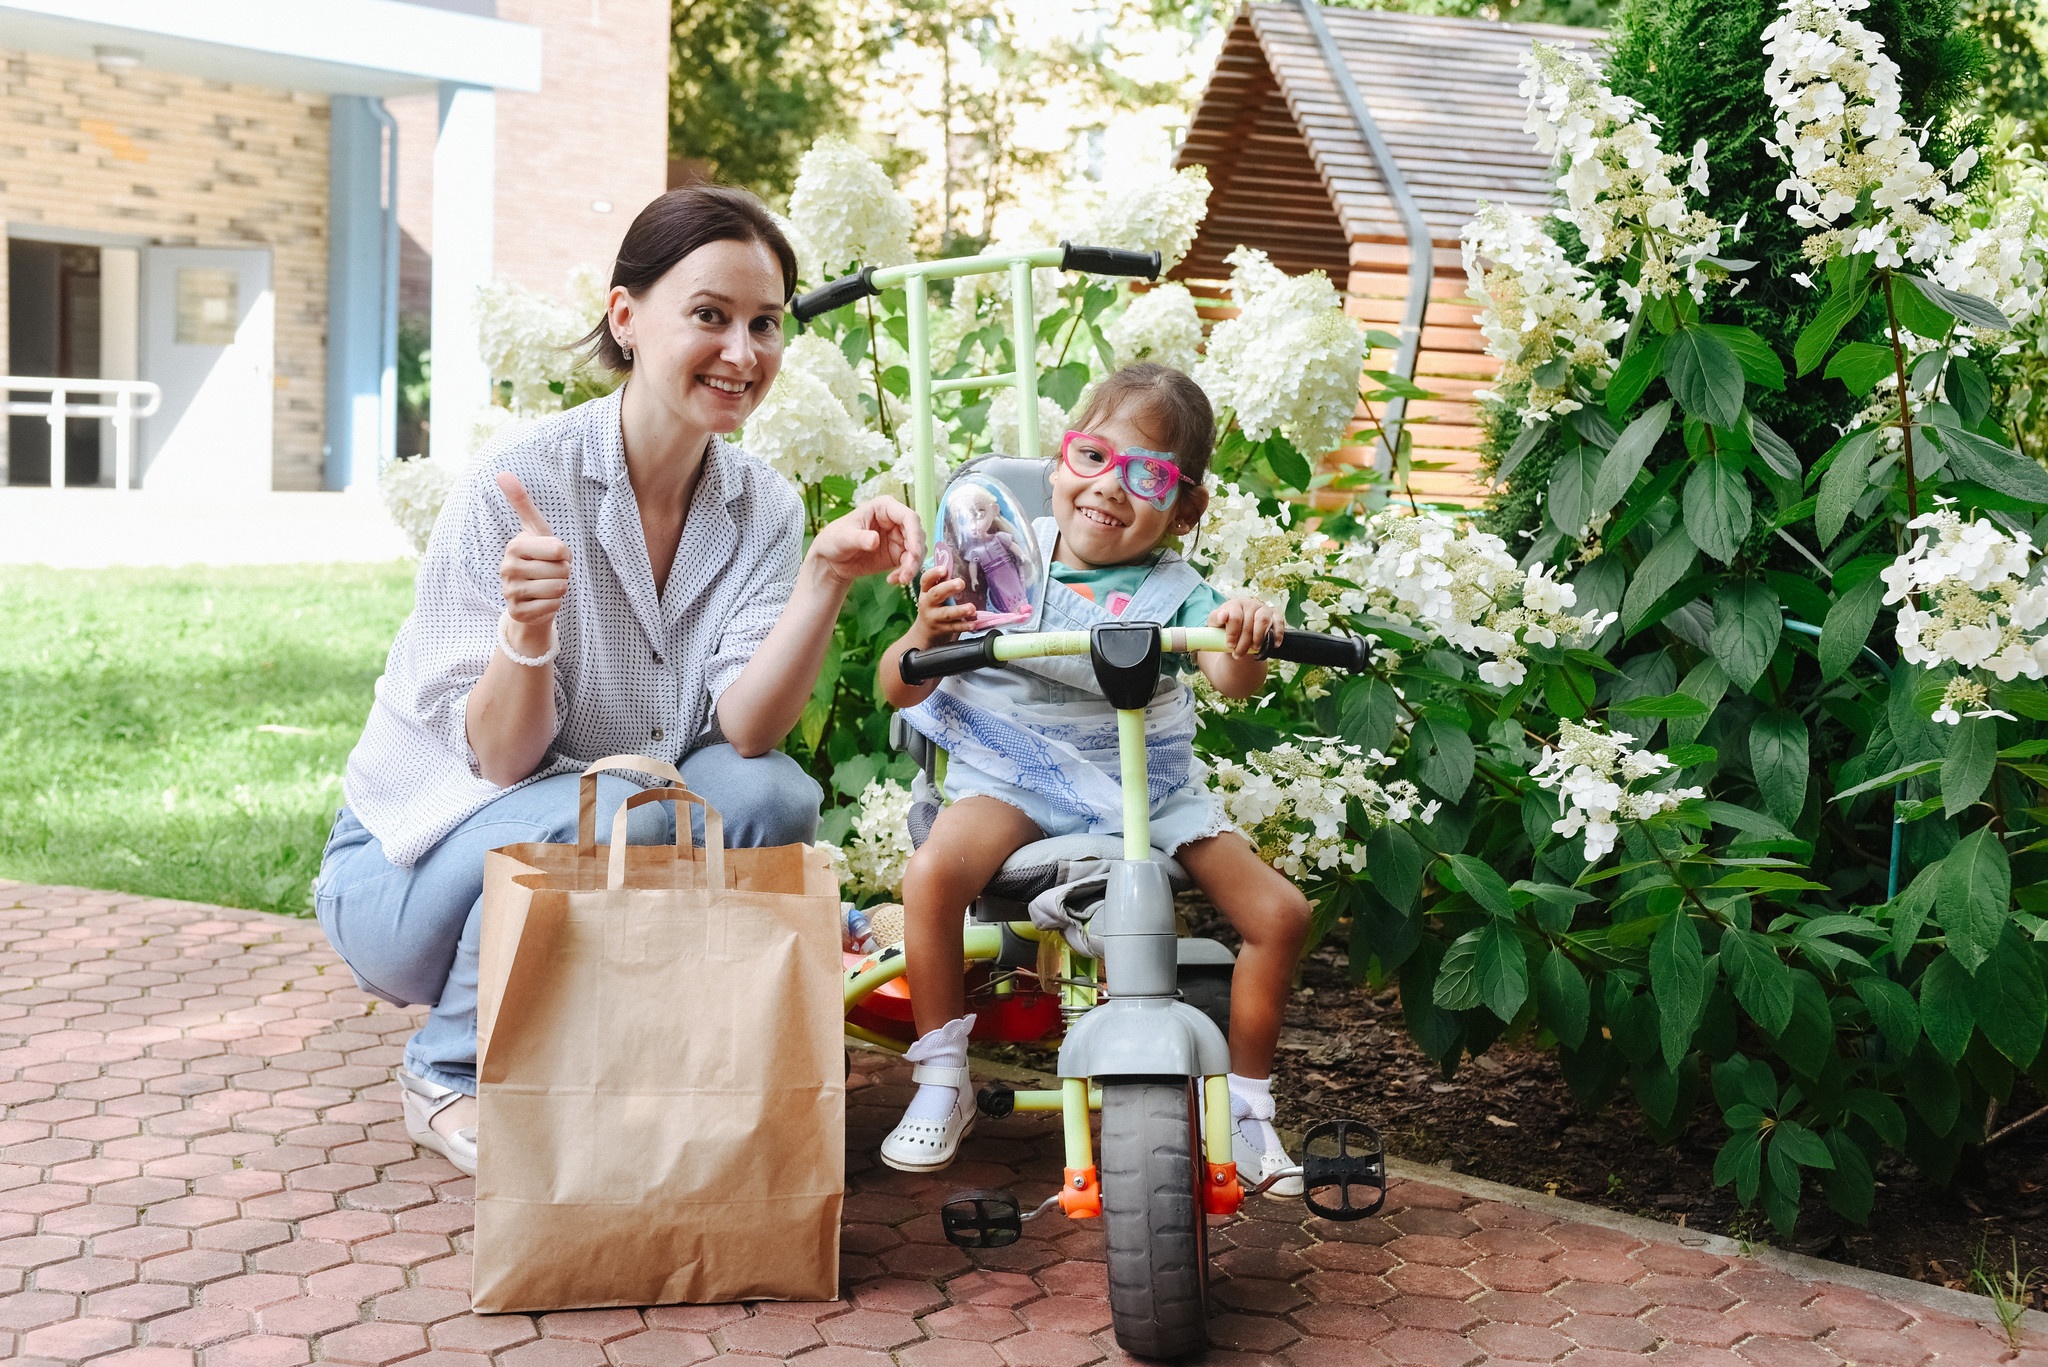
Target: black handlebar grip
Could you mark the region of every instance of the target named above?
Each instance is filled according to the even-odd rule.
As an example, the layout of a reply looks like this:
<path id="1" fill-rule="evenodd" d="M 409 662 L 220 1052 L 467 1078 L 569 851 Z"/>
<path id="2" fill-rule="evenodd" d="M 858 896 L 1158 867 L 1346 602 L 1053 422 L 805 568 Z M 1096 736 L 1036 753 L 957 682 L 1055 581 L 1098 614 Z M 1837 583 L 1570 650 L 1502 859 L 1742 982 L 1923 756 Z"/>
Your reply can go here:
<path id="1" fill-rule="evenodd" d="M 906 650 L 899 659 L 899 675 L 906 685 L 915 686 L 943 677 L 999 665 L 993 649 L 998 634 L 991 632 L 974 640 L 952 643 L 921 650 Z"/>
<path id="2" fill-rule="evenodd" d="M 1278 644 L 1260 652 L 1265 658 L 1284 660 L 1306 665 L 1355 671 L 1364 669 L 1370 661 L 1370 649 L 1364 639 L 1327 634 L 1289 630 Z"/>
<path id="3" fill-rule="evenodd" d="M 1061 269 L 1103 275 L 1139 277 L 1156 280 L 1162 267 L 1162 255 L 1156 250 L 1148 252 L 1079 245 L 1063 240 L 1060 244 L 1063 250 Z"/>
<path id="4" fill-rule="evenodd" d="M 792 301 L 791 310 L 799 323 L 806 323 L 817 316 L 879 293 L 872 280 L 875 268 L 868 265 L 855 274 L 843 277 L 798 296 Z"/>

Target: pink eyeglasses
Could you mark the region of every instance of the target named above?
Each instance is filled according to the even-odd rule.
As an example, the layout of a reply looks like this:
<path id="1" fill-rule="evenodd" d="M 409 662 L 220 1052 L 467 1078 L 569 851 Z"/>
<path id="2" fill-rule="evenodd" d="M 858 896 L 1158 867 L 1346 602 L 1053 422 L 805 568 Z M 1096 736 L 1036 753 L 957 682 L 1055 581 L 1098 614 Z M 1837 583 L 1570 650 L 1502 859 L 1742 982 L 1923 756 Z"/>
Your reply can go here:
<path id="1" fill-rule="evenodd" d="M 1181 471 L 1172 455 L 1134 447 L 1127 453 L 1118 451 L 1109 441 L 1091 434 L 1070 430 L 1064 436 L 1061 448 L 1061 463 L 1078 478 L 1091 480 L 1112 469 L 1127 492 L 1161 510 L 1169 509 L 1176 500 L 1181 482 L 1193 485 L 1196 481 Z"/>

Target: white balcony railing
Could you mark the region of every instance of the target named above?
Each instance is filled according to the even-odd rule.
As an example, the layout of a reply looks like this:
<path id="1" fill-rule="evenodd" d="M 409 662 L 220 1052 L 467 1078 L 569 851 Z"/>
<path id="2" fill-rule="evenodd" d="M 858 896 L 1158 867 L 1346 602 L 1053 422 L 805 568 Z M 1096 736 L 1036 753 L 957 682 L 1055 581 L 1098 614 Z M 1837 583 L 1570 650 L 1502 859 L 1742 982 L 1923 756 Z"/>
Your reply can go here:
<path id="1" fill-rule="evenodd" d="M 6 415 L 43 416 L 49 425 L 50 488 L 65 488 L 65 423 L 68 418 L 112 419 L 115 450 L 114 489 L 125 491 L 130 487 L 133 462 L 135 420 L 157 412 L 163 393 L 154 382 L 133 380 L 105 380 L 65 377 L 0 376 L 0 391 L 7 398 L 0 408 Z M 76 394 L 103 396 L 98 402 L 74 402 Z M 47 398 L 14 399 L 15 392 L 47 394 Z"/>

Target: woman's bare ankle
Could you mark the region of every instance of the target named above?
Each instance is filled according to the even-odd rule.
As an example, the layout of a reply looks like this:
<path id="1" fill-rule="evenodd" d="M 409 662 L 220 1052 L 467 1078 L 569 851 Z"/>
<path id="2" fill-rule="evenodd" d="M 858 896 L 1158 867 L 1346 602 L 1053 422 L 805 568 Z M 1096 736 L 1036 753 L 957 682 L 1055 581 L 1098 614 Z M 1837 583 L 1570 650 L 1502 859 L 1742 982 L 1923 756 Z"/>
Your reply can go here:
<path id="1" fill-rule="evenodd" d="M 467 1095 L 450 1103 L 434 1114 L 429 1123 L 435 1132 L 444 1136 L 452 1136 L 461 1130 L 475 1127 L 478 1123 L 479 1103 L 475 1096 Z"/>

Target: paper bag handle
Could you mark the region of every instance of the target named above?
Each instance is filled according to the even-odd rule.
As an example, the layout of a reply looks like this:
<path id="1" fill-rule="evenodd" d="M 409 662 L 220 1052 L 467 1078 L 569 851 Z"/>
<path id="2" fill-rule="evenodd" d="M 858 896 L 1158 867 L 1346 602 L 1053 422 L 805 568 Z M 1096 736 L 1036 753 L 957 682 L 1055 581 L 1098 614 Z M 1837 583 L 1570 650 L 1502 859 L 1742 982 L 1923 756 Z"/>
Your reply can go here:
<path id="1" fill-rule="evenodd" d="M 685 861 L 692 846 L 684 804 L 696 804 L 704 809 L 706 875 L 708 887 L 715 890 L 726 887 L 722 817 L 708 802 L 683 786 L 647 789 L 629 796 L 620 806 L 614 820 L 610 845 L 608 887 L 616 890 L 624 886 L 627 858 L 627 830 L 630 813 L 634 808 L 651 803 L 671 801 L 676 802 L 676 860 Z"/>
<path id="2" fill-rule="evenodd" d="M 684 782 L 676 768 L 661 760 L 634 754 L 621 754 L 600 759 L 587 766 L 580 783 L 578 826 L 578 858 L 593 858 L 596 853 L 596 777 L 599 772 L 614 769 L 628 769 L 666 779 L 673 785 L 683 786 Z"/>

